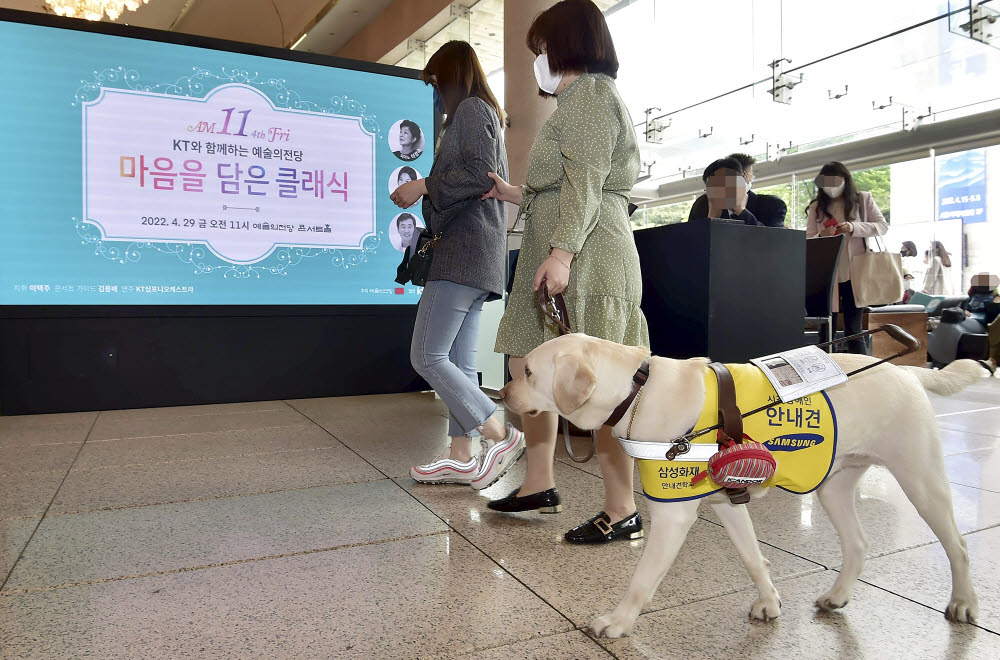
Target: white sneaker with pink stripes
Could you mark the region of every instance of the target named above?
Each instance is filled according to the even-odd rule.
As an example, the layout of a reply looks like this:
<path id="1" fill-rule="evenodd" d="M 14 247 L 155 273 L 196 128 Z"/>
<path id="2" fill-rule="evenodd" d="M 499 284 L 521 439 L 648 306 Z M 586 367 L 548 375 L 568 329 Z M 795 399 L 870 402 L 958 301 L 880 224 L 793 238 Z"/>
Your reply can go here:
<path id="1" fill-rule="evenodd" d="M 422 483 L 451 483 L 468 485 L 479 475 L 479 461 L 475 456 L 469 461 L 464 463 L 450 458 L 450 448 L 446 448 L 443 454 L 427 464 L 411 467 L 410 476 L 416 481 Z"/>
<path id="2" fill-rule="evenodd" d="M 484 440 L 484 451 L 481 458 L 481 465 L 479 473 L 471 482 L 472 489 L 481 490 L 489 487 L 498 480 L 513 466 L 523 453 L 525 448 L 524 434 L 508 423 L 506 437 L 500 442 Z"/>

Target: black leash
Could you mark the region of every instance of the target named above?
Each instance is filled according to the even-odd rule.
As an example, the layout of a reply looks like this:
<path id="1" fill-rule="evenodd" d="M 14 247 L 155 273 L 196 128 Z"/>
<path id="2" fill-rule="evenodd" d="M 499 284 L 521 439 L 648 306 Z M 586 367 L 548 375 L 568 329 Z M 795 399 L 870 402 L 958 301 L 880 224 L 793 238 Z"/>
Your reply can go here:
<path id="1" fill-rule="evenodd" d="M 543 281 L 536 295 L 536 302 L 537 306 L 544 316 L 551 320 L 558 328 L 560 336 L 571 333 L 569 314 L 562 294 L 549 295 L 546 281 Z M 576 455 L 572 446 L 569 421 L 564 417 L 560 417 L 565 448 L 571 460 L 577 463 L 586 463 L 596 454 L 597 439 L 596 430 L 591 431 L 592 442 L 588 452 L 581 458 Z"/>

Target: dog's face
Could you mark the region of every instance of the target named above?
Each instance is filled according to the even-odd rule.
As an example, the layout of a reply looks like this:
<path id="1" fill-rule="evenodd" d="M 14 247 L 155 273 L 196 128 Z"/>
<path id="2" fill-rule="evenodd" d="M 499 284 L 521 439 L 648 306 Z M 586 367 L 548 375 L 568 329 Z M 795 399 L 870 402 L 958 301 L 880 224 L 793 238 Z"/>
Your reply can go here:
<path id="1" fill-rule="evenodd" d="M 631 389 L 631 376 L 649 355 L 649 351 L 643 348 L 626 346 L 576 333 L 550 340 L 529 353 L 525 359 L 525 375 L 510 382 L 502 391 L 505 403 L 511 411 L 520 414 L 534 415 L 543 412 L 557 412 L 582 429 L 597 429 L 603 424 Z"/>

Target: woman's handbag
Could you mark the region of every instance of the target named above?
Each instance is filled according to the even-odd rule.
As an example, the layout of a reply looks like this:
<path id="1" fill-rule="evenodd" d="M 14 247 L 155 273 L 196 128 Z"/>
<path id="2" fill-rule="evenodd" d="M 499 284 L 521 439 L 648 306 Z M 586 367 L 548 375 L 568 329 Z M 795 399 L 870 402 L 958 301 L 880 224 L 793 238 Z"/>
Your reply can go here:
<path id="1" fill-rule="evenodd" d="M 410 254 L 411 246 L 407 247 L 402 261 L 397 268 L 397 276 L 394 280 L 401 285 L 410 282 L 417 286 L 426 286 L 433 254 L 433 246 L 443 235 L 443 231 L 435 235 L 425 228 L 417 228 L 418 236 L 414 253 Z"/>
<path id="2" fill-rule="evenodd" d="M 553 321 L 558 328 L 560 335 L 570 334 L 571 332 L 568 312 L 562 294 L 549 295 L 545 281 L 537 293 L 537 306 L 543 315 Z M 572 425 L 565 418 L 560 417 L 566 451 L 569 456 L 574 462 L 581 463 L 588 462 L 596 452 L 596 432 L 590 432 L 592 442 L 587 454 L 582 457 L 577 457 L 573 450 L 570 435 L 584 436 L 589 433 Z"/>
<path id="3" fill-rule="evenodd" d="M 851 258 L 850 263 L 851 281 L 856 307 L 860 308 L 898 303 L 903 298 L 904 289 L 902 267 L 900 254 L 887 252 L 878 236 L 866 239 L 867 252 Z M 881 249 L 877 251 L 872 250 L 871 242 Z"/>

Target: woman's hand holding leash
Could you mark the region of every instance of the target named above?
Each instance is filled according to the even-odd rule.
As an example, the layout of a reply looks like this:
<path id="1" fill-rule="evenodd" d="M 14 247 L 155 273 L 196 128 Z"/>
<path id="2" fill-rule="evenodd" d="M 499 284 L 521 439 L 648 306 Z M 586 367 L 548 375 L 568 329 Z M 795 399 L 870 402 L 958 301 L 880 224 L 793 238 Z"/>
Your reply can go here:
<path id="1" fill-rule="evenodd" d="M 534 290 L 538 291 L 544 281 L 551 295 L 562 293 L 568 285 L 571 268 L 570 264 L 575 254 L 558 248 L 553 248 L 549 256 L 537 270 L 534 281 Z"/>

